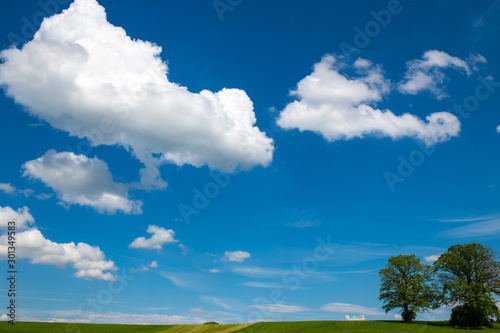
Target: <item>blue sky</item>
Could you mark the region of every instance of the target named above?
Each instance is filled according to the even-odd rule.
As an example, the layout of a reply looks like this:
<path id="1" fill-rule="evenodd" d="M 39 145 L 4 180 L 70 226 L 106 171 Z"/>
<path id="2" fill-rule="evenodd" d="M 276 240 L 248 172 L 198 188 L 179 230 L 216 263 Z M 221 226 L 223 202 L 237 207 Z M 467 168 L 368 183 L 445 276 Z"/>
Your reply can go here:
<path id="1" fill-rule="evenodd" d="M 0 225 L 4 236 L 8 219 L 18 221 L 18 308 L 20 320 L 113 323 L 201 323 L 211 320 L 225 323 L 267 320 L 300 320 L 393 319 L 396 312 L 384 314 L 378 298 L 379 271 L 392 255 L 413 253 L 428 263 L 453 244 L 476 241 L 499 248 L 500 220 L 499 200 L 500 96 L 499 1 L 400 1 L 162 1 L 75 0 L 2 2 L 0 26 L 1 144 L 0 149 Z M 441 309 L 418 318 L 446 319 L 450 311 Z M 5 259 L 6 237 L 2 236 L 0 244 Z M 7 303 L 5 284 L 1 299 Z"/>

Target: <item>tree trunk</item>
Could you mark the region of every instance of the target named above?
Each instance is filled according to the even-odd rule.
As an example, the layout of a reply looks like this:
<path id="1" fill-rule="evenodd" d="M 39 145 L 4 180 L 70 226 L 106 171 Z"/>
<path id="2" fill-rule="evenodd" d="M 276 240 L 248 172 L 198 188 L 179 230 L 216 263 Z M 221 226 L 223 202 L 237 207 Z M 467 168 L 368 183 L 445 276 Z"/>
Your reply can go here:
<path id="1" fill-rule="evenodd" d="M 411 315 L 407 304 L 404 304 L 403 307 L 403 317 L 405 322 L 407 323 L 411 323 L 412 321 Z"/>

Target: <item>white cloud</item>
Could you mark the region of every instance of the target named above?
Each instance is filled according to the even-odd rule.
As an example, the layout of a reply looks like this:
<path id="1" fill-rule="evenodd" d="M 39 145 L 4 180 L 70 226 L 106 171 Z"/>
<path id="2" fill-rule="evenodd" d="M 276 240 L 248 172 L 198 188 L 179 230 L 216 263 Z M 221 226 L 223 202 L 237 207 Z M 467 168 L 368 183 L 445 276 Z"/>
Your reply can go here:
<path id="1" fill-rule="evenodd" d="M 283 284 L 278 283 L 258 282 L 250 281 L 252 282 L 247 282 L 243 283 L 244 286 L 260 288 L 275 289 L 290 289 L 295 287 L 296 286 Z"/>
<path id="2" fill-rule="evenodd" d="M 308 307 L 289 305 L 277 304 L 261 304 L 259 305 L 252 305 L 248 306 L 251 308 L 255 308 L 263 311 L 277 313 L 293 313 L 309 311 L 313 311 L 313 309 L 307 308 Z"/>
<path id="3" fill-rule="evenodd" d="M 257 267 L 233 267 L 232 266 L 231 271 L 237 274 L 250 277 L 262 278 L 263 277 L 269 277 L 280 276 L 286 272 L 285 270 L 271 268 Z"/>
<path id="4" fill-rule="evenodd" d="M 45 193 L 41 193 L 35 196 L 40 200 L 46 200 L 50 199 L 53 195 L 52 193 L 49 194 Z"/>
<path id="5" fill-rule="evenodd" d="M 85 311 L 65 310 L 51 311 L 42 312 L 40 315 L 48 319 L 43 321 L 78 323 L 126 324 L 141 325 L 168 325 L 191 324 L 201 324 L 208 320 L 190 316 L 172 315 L 166 315 L 150 313 L 127 313 L 107 312 Z"/>
<path id="6" fill-rule="evenodd" d="M 203 271 L 212 273 L 216 274 L 214 273 L 219 273 L 222 271 L 218 269 L 213 268 L 215 269 L 211 269 L 203 270 Z"/>
<path id="7" fill-rule="evenodd" d="M 205 312 L 202 307 L 197 307 L 189 309 L 189 312 L 193 312 L 198 313 Z"/>
<path id="8" fill-rule="evenodd" d="M 0 320 L 10 320 L 10 319 L 7 314 L 3 314 L 0 316 Z"/>
<path id="9" fill-rule="evenodd" d="M 25 321 L 36 322 L 88 323 L 111 324 L 157 325 L 176 325 L 199 324 L 209 321 L 215 321 L 222 324 L 237 323 L 243 322 L 241 315 L 225 311 L 205 311 L 200 307 L 191 309 L 185 314 L 172 314 L 166 315 L 157 313 L 157 311 L 166 312 L 164 311 L 173 312 L 167 307 L 148 307 L 139 309 L 143 313 L 119 312 L 104 312 L 73 310 L 27 310 L 19 309 L 19 317 L 23 317 Z"/>
<path id="10" fill-rule="evenodd" d="M 440 255 L 432 255 L 424 257 L 424 259 L 427 263 L 431 264 L 435 262 L 435 261 L 439 259 Z"/>
<path id="11" fill-rule="evenodd" d="M 146 266 L 144 265 L 139 268 L 135 269 L 136 268 L 132 268 L 128 271 L 131 273 L 135 273 L 139 272 L 150 271 L 151 268 L 157 268 L 158 266 L 158 264 L 156 260 L 152 262 L 150 262 L 152 263 Z"/>
<path id="12" fill-rule="evenodd" d="M 435 220 L 441 223 L 461 222 L 475 222 L 487 220 L 500 217 L 500 215 L 496 214 L 491 214 L 493 215 L 477 216 L 472 216 L 464 218 L 451 218 L 441 219 L 437 219 Z"/>
<path id="13" fill-rule="evenodd" d="M 128 199 L 128 189 L 127 185 L 114 182 L 113 177 L 108 168 L 107 163 L 95 157 L 89 158 L 83 155 L 76 155 L 71 152 L 64 152 L 58 153 L 53 150 L 49 150 L 41 158 L 26 162 L 23 166 L 24 176 L 40 180 L 50 187 L 54 189 L 61 201 L 69 205 L 76 204 L 83 206 L 89 206 L 100 212 L 114 213 L 121 211 L 127 214 L 141 214 L 142 201 Z"/>
<path id="14" fill-rule="evenodd" d="M 19 230 L 24 228 L 29 225 L 34 223 L 34 218 L 29 212 L 28 207 L 19 208 L 17 211 L 13 210 L 11 207 L 5 206 L 7 207 L 0 207 L 0 228 L 7 229 L 8 223 L 12 221 L 16 222 L 16 229 Z"/>
<path id="15" fill-rule="evenodd" d="M 200 300 L 223 308 L 227 310 L 234 311 L 236 307 L 237 308 L 241 307 L 241 303 L 240 305 L 236 300 L 231 298 L 229 299 L 224 299 L 216 297 L 212 297 L 203 295 L 200 295 Z"/>
<path id="16" fill-rule="evenodd" d="M 201 274 L 194 273 L 190 272 L 158 272 L 161 276 L 171 281 L 175 285 L 182 288 L 189 290 L 194 290 L 198 291 L 206 288 L 206 277 Z"/>
<path id="17" fill-rule="evenodd" d="M 467 58 L 466 60 L 469 65 L 472 69 L 473 71 L 477 71 L 480 69 L 477 65 L 477 64 L 482 63 L 487 63 L 487 61 L 485 57 L 479 54 L 470 54 Z"/>
<path id="18" fill-rule="evenodd" d="M 394 320 L 402 320 L 402 316 L 398 314 L 395 314 L 394 316 Z"/>
<path id="19" fill-rule="evenodd" d="M 368 307 L 357 305 L 341 303 L 332 303 L 321 306 L 319 309 L 300 306 L 294 305 L 274 304 L 257 304 L 251 305 L 248 307 L 258 309 L 263 311 L 275 313 L 293 313 L 311 311 L 323 311 L 327 312 L 348 313 L 354 313 L 360 316 L 353 316 L 347 315 L 345 316 L 346 320 L 365 320 L 365 315 L 385 315 L 385 313 L 376 308 Z"/>
<path id="20" fill-rule="evenodd" d="M 62 268 L 69 264 L 76 270 L 74 276 L 85 279 L 97 279 L 113 281 L 117 278 L 109 272 L 103 272 L 107 270 L 113 271 L 117 269 L 112 261 L 105 259 L 105 255 L 98 247 L 83 243 L 57 243 L 45 238 L 38 229 L 32 229 L 15 234 L 17 246 L 16 251 L 16 255 L 18 259 L 26 258 L 31 259 L 31 263 L 55 265 Z M 0 238 L 0 252 L 2 257 L 6 257 L 8 245 L 8 236 L 3 234 Z"/>
<path id="21" fill-rule="evenodd" d="M 9 183 L 0 183 L 0 191 L 2 191 L 7 194 L 11 194 L 16 193 L 16 188 L 14 187 Z"/>
<path id="22" fill-rule="evenodd" d="M 182 254 L 186 254 L 191 251 L 188 246 L 185 245 L 181 243 L 177 246 L 182 250 Z"/>
<path id="23" fill-rule="evenodd" d="M 250 258 L 250 253 L 243 251 L 226 251 L 222 260 L 226 261 L 235 262 L 242 262 L 249 258 Z"/>
<path id="24" fill-rule="evenodd" d="M 363 315 L 357 316 L 353 316 L 345 315 L 345 319 L 348 321 L 363 321 L 365 320 L 365 316 Z"/>
<path id="25" fill-rule="evenodd" d="M 436 50 L 430 50 L 425 52 L 421 59 L 417 59 L 407 62 L 408 69 L 403 80 L 399 83 L 398 87 L 400 92 L 407 94 L 415 95 L 422 91 L 428 91 L 435 95 L 439 100 L 447 96 L 443 89 L 444 83 L 446 77 L 441 69 L 446 68 L 451 68 L 464 72 L 468 77 L 472 72 L 472 70 L 478 70 L 477 63 L 486 63 L 486 59 L 482 56 L 478 54 L 470 55 L 467 61 L 450 55 L 444 52 Z M 469 66 L 469 62 L 472 68 Z"/>
<path id="26" fill-rule="evenodd" d="M 289 226 L 297 228 L 309 228 L 317 226 L 321 224 L 319 221 L 315 220 L 300 220 L 293 223 L 289 224 Z"/>
<path id="27" fill-rule="evenodd" d="M 128 271 L 131 273 L 135 273 L 149 271 L 150 269 L 146 266 L 140 266 L 142 267 L 135 269 L 137 268 L 132 268 Z"/>
<path id="28" fill-rule="evenodd" d="M 34 191 L 30 189 L 20 190 L 13 186 L 9 183 L 0 183 L 0 191 L 2 191 L 7 194 L 22 194 L 28 197 L 34 193 Z"/>
<path id="29" fill-rule="evenodd" d="M 384 315 L 385 313 L 376 308 L 368 307 L 357 305 L 341 303 L 331 303 L 324 305 L 320 308 L 322 311 L 342 313 L 351 313 L 367 315 Z"/>
<path id="30" fill-rule="evenodd" d="M 500 126 L 499 124 L 496 128 L 497 133 L 500 133 Z"/>
<path id="31" fill-rule="evenodd" d="M 448 140 L 459 133 L 461 124 L 455 115 L 447 112 L 438 112 L 428 115 L 424 121 L 415 116 L 408 113 L 398 116 L 389 110 L 382 110 L 376 109 L 371 106 L 382 99 L 390 90 L 390 84 L 384 77 L 380 67 L 357 61 L 353 67 L 359 76 L 351 78 L 339 72 L 349 67 L 341 60 L 332 55 L 325 55 L 320 62 L 315 64 L 313 72 L 298 83 L 296 90 L 290 93 L 299 99 L 289 104 L 280 114 L 277 124 L 284 129 L 298 129 L 302 131 L 312 131 L 322 135 L 327 141 L 348 140 L 358 137 L 363 138 L 368 136 L 397 138 L 410 137 L 424 141 L 427 145 L 431 145 Z"/>
<path id="32" fill-rule="evenodd" d="M 474 223 L 468 225 L 455 228 L 442 232 L 438 235 L 450 238 L 469 238 L 473 239 L 476 237 L 488 236 L 492 236 L 500 234 L 500 218 L 494 218 L 485 221 Z"/>
<path id="33" fill-rule="evenodd" d="M 161 47 L 149 42 L 130 38 L 123 28 L 114 26 L 107 21 L 105 9 L 94 0 L 75 0 L 67 10 L 45 19 L 33 39 L 18 49 L 14 47 L 1 52 L 0 83 L 5 89 L 7 95 L 27 108 L 30 113 L 49 123 L 53 127 L 67 132 L 71 135 L 88 139 L 94 145 L 112 145 L 123 146 L 146 166 L 141 172 L 141 186 L 163 188 L 167 185 L 162 181 L 158 169 L 162 163 L 189 164 L 199 167 L 206 164 L 211 168 L 231 171 L 236 163 L 244 169 L 259 165 L 266 166 L 271 162 L 274 148 L 273 140 L 269 138 L 254 125 L 256 121 L 252 102 L 245 92 L 239 89 L 223 89 L 216 93 L 206 90 L 194 94 L 186 88 L 167 79 L 167 64 L 160 59 Z"/>
<path id="34" fill-rule="evenodd" d="M 134 248 L 138 248 L 155 249 L 159 250 L 162 249 L 162 245 L 168 243 L 174 243 L 179 241 L 174 239 L 174 231 L 171 229 L 166 229 L 153 225 L 149 225 L 147 231 L 149 233 L 153 235 L 147 239 L 144 237 L 139 237 L 134 240 L 128 247 Z"/>

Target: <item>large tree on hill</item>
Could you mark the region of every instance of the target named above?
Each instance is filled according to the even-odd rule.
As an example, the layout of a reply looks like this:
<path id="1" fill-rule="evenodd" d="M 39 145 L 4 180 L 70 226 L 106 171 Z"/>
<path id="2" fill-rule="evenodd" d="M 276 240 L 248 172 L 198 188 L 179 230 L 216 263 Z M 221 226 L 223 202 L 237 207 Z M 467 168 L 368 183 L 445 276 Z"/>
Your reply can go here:
<path id="1" fill-rule="evenodd" d="M 402 317 L 405 322 L 410 322 L 415 318 L 417 313 L 426 311 L 437 308 L 439 305 L 438 297 L 439 293 L 433 268 L 429 265 L 423 263 L 414 255 L 398 255 L 389 259 L 385 268 L 379 271 L 381 279 L 381 285 L 379 297 L 384 303 L 383 308 L 387 314 L 389 310 L 400 308 Z"/>
<path id="2" fill-rule="evenodd" d="M 443 287 L 443 305 L 453 306 L 450 323 L 453 326 L 472 327 L 485 326 L 489 324 L 489 319 L 500 316 L 498 308 L 493 297 L 494 294 L 500 295 L 500 264 L 498 260 L 498 255 L 492 248 L 476 243 L 469 243 L 462 245 L 455 245 L 449 248 L 447 252 L 441 255 L 434 265 L 439 272 L 439 279 Z"/>

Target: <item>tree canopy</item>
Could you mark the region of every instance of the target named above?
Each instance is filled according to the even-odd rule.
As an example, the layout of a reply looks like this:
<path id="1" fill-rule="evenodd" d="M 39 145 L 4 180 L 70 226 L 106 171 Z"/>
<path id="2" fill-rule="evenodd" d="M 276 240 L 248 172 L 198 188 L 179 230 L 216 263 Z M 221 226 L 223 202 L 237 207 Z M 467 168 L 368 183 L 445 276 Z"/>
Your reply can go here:
<path id="1" fill-rule="evenodd" d="M 410 322 L 415 318 L 417 313 L 422 312 L 439 307 L 438 296 L 438 287 L 432 266 L 423 263 L 414 255 L 398 255 L 389 259 L 385 268 L 379 271 L 381 279 L 381 285 L 379 299 L 384 302 L 383 309 L 387 312 L 393 309 L 402 308 L 401 315 L 406 322 Z"/>
<path id="2" fill-rule="evenodd" d="M 452 311 L 452 324 L 457 324 L 459 326 L 481 326 L 488 322 L 489 318 L 500 315 L 492 294 L 500 295 L 500 264 L 498 261 L 498 255 L 492 248 L 476 243 L 469 243 L 461 245 L 455 245 L 449 248 L 447 252 L 442 254 L 434 264 L 435 268 L 439 271 L 439 280 L 443 287 L 442 300 L 443 304 L 449 306 L 456 306 Z"/>

